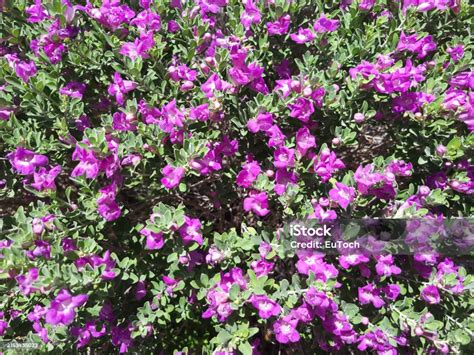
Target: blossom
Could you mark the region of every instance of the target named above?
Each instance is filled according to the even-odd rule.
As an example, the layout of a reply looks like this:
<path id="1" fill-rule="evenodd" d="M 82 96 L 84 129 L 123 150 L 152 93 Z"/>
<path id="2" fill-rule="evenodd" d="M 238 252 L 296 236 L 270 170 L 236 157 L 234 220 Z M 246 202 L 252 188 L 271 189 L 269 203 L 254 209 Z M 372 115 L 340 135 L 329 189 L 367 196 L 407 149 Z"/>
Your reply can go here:
<path id="1" fill-rule="evenodd" d="M 15 111 L 11 108 L 5 107 L 0 107 L 0 120 L 6 121 L 10 119 L 11 113 Z"/>
<path id="2" fill-rule="evenodd" d="M 392 102 L 392 108 L 393 112 L 411 112 L 415 113 L 419 111 L 423 105 L 434 101 L 435 98 L 434 95 L 428 94 L 421 92 L 407 92 L 401 94 L 401 96 L 395 98 Z"/>
<path id="3" fill-rule="evenodd" d="M 358 289 L 358 296 L 359 302 L 363 305 L 367 304 L 372 303 L 374 307 L 379 308 L 381 308 L 385 303 L 381 297 L 380 296 L 380 292 L 373 284 L 369 284 L 361 288 L 360 286 Z"/>
<path id="4" fill-rule="evenodd" d="M 167 189 L 171 189 L 174 188 L 179 185 L 180 181 L 184 176 L 185 172 L 185 168 L 179 167 L 173 168 L 172 166 L 168 165 L 167 165 L 163 168 L 162 172 L 164 176 L 161 180 L 161 182 Z"/>
<path id="5" fill-rule="evenodd" d="M 25 10 L 28 16 L 27 22 L 32 23 L 37 23 L 43 21 L 43 20 L 48 18 L 49 16 L 48 12 L 43 8 L 41 0 L 35 0 L 35 1 L 34 5 L 32 5 L 28 6 Z"/>
<path id="6" fill-rule="evenodd" d="M 37 291 L 37 288 L 36 288 L 32 286 L 34 282 L 38 279 L 39 273 L 39 272 L 38 268 L 30 268 L 26 274 L 23 274 L 16 277 L 16 280 L 19 286 L 19 290 L 23 295 L 27 296 L 32 293 Z"/>
<path id="7" fill-rule="evenodd" d="M 149 58 L 148 51 L 155 45 L 155 41 L 153 37 L 153 31 L 141 33 L 139 38 L 138 38 L 133 42 L 128 42 L 122 45 L 120 49 L 119 53 L 128 57 L 133 61 L 140 57 L 144 59 Z"/>
<path id="8" fill-rule="evenodd" d="M 245 0 L 244 3 L 244 10 L 241 15 L 240 19 L 242 24 L 247 31 L 250 28 L 253 23 L 259 23 L 261 19 L 261 14 L 259 10 L 255 5 L 253 1 L 254 0 Z"/>
<path id="9" fill-rule="evenodd" d="M 116 186 L 114 182 L 112 184 L 100 189 L 100 196 L 97 200 L 98 211 L 101 216 L 107 221 L 113 221 L 119 218 L 121 214 L 121 210 L 118 204 L 115 200 L 116 196 Z"/>
<path id="10" fill-rule="evenodd" d="M 321 33 L 329 32 L 333 32 L 337 30 L 339 26 L 339 21 L 337 20 L 328 19 L 323 13 L 316 21 L 313 27 L 316 32 Z"/>
<path id="11" fill-rule="evenodd" d="M 201 235 L 200 231 L 201 227 L 201 223 L 199 219 L 193 218 L 187 217 L 189 216 L 184 216 L 184 223 L 179 229 L 179 233 L 182 238 L 185 245 L 191 244 L 190 243 L 195 241 L 198 245 L 202 245 L 203 241 L 202 233 Z"/>
<path id="12" fill-rule="evenodd" d="M 62 95 L 69 96 L 73 98 L 83 99 L 82 98 L 84 93 L 86 89 L 86 84 L 75 81 L 73 81 L 68 83 L 59 90 L 59 91 Z"/>
<path id="13" fill-rule="evenodd" d="M 439 292 L 437 287 L 433 285 L 426 285 L 421 291 L 420 295 L 423 300 L 430 304 L 436 304 L 440 302 L 440 297 Z"/>
<path id="14" fill-rule="evenodd" d="M 269 207 L 268 202 L 267 194 L 265 192 L 261 192 L 251 191 L 249 196 L 245 198 L 243 204 L 244 210 L 248 212 L 251 211 L 258 215 L 262 217 L 267 215 L 271 211 L 267 208 Z"/>
<path id="15" fill-rule="evenodd" d="M 369 188 L 383 180 L 383 175 L 374 171 L 374 164 L 367 164 L 365 167 L 361 165 L 358 167 L 354 174 L 354 179 L 356 182 L 358 191 L 363 195 L 369 193 Z"/>
<path id="16" fill-rule="evenodd" d="M 48 164 L 48 159 L 45 155 L 37 154 L 32 151 L 25 149 L 22 147 L 18 147 L 16 150 L 8 154 L 7 156 L 14 170 L 18 173 L 22 175 L 30 175 L 34 173 L 36 168 L 39 167 L 44 166 Z"/>
<path id="17" fill-rule="evenodd" d="M 299 98 L 292 104 L 288 105 L 288 107 L 291 111 L 290 113 L 290 117 L 293 117 L 298 119 L 303 122 L 307 123 L 310 119 L 310 117 L 314 112 L 314 108 L 313 104 L 310 100 L 303 98 Z"/>
<path id="18" fill-rule="evenodd" d="M 258 163 L 259 162 L 251 161 L 245 164 L 242 169 L 239 173 L 236 178 L 236 182 L 238 186 L 245 187 L 247 188 L 251 186 L 261 172 L 261 169 Z"/>
<path id="19" fill-rule="evenodd" d="M 261 277 L 267 275 L 272 271 L 274 267 L 274 263 L 263 259 L 258 260 L 254 261 L 251 263 L 251 267 L 257 277 Z"/>
<path id="20" fill-rule="evenodd" d="M 297 149 L 298 153 L 302 156 L 304 156 L 309 149 L 312 148 L 316 147 L 316 140 L 314 136 L 312 135 L 307 127 L 303 127 L 298 130 L 296 134 L 296 141 Z"/>
<path id="21" fill-rule="evenodd" d="M 284 146 L 277 148 L 274 153 L 274 163 L 275 167 L 280 168 L 294 167 L 295 158 L 294 160 L 294 149 L 288 148 Z"/>
<path id="22" fill-rule="evenodd" d="M 164 244 L 163 233 L 159 232 L 155 232 L 150 229 L 146 228 L 143 228 L 139 233 L 146 237 L 146 244 L 145 242 L 146 249 L 151 250 L 157 250 L 162 248 Z"/>
<path id="23" fill-rule="evenodd" d="M 320 152 L 319 157 L 316 158 L 314 162 L 314 170 L 317 175 L 320 176 L 322 181 L 325 182 L 329 180 L 332 175 L 336 170 L 345 168 L 345 164 L 341 160 L 337 158 L 336 154 L 327 148 L 325 148 Z"/>
<path id="24" fill-rule="evenodd" d="M 289 36 L 293 41 L 299 44 L 303 44 L 311 41 L 315 39 L 316 37 L 314 33 L 309 29 L 307 29 L 299 28 L 298 32 L 297 33 L 293 33 Z"/>
<path id="25" fill-rule="evenodd" d="M 211 98 L 215 96 L 215 92 L 225 92 L 229 90 L 232 86 L 232 85 L 227 82 L 220 79 L 216 73 L 213 73 L 208 79 L 206 82 L 201 85 L 201 89 L 207 98 Z"/>
<path id="26" fill-rule="evenodd" d="M 53 325 L 68 325 L 73 322 L 76 315 L 76 308 L 83 306 L 87 302 L 88 296 L 84 294 L 81 294 L 76 296 L 72 296 L 68 290 L 61 289 L 55 299 L 49 304 L 48 310 L 45 316 L 46 322 Z"/>
<path id="27" fill-rule="evenodd" d="M 147 29 L 154 31 L 159 31 L 161 27 L 161 20 L 160 15 L 156 14 L 156 13 L 149 9 L 145 9 L 145 10 L 139 13 L 134 19 L 130 21 L 130 24 L 136 26 L 139 30 L 144 31 Z"/>
<path id="28" fill-rule="evenodd" d="M 138 85 L 133 81 L 123 80 L 119 72 L 115 72 L 114 77 L 113 83 L 109 84 L 108 91 L 109 95 L 114 96 L 116 100 L 119 105 L 124 105 L 124 94 L 125 94 L 135 89 Z"/>
<path id="29" fill-rule="evenodd" d="M 397 48 L 397 51 L 402 51 L 406 50 L 417 54 L 417 58 L 420 59 L 426 57 L 429 52 L 434 51 L 437 47 L 431 35 L 417 39 L 417 35 L 415 34 L 407 36 L 402 30 Z"/>
<path id="30" fill-rule="evenodd" d="M 33 173 L 34 182 L 30 184 L 34 188 L 39 191 L 52 190 L 56 190 L 55 180 L 62 170 L 61 166 L 57 165 L 57 166 L 53 167 L 49 170 L 43 167 L 39 168 L 38 171 Z"/>
<path id="31" fill-rule="evenodd" d="M 77 338 L 77 349 L 84 347 L 89 344 L 91 338 L 100 338 L 106 334 L 106 328 L 104 324 L 102 326 L 100 330 L 96 330 L 96 323 L 89 321 L 85 323 L 84 327 L 71 327 L 71 335 Z"/>
<path id="32" fill-rule="evenodd" d="M 277 21 L 273 22 L 267 22 L 266 26 L 267 28 L 268 33 L 270 36 L 287 34 L 291 20 L 290 15 L 286 14 L 280 17 Z"/>
<path id="33" fill-rule="evenodd" d="M 250 119 L 247 123 L 247 127 L 250 132 L 252 133 L 256 133 L 260 131 L 266 132 L 267 131 L 272 127 L 273 123 L 273 118 L 272 114 L 271 114 L 267 112 L 263 113 L 259 113 L 254 119 Z"/>
<path id="34" fill-rule="evenodd" d="M 292 318 L 284 317 L 273 324 L 273 329 L 277 342 L 285 344 L 291 342 L 298 342 L 300 339 L 300 334 L 297 332 L 296 327 L 298 323 L 298 320 Z"/>
<path id="35" fill-rule="evenodd" d="M 252 306 L 257 309 L 260 318 L 265 319 L 275 316 L 279 315 L 281 313 L 282 309 L 280 305 L 274 301 L 270 299 L 265 295 L 253 295 L 250 299 Z"/>
<path id="36" fill-rule="evenodd" d="M 447 49 L 447 53 L 449 54 L 451 58 L 454 62 L 459 62 L 457 61 L 461 60 L 464 55 L 464 47 L 462 44 L 458 44 L 458 45 L 452 47 L 448 47 Z"/>

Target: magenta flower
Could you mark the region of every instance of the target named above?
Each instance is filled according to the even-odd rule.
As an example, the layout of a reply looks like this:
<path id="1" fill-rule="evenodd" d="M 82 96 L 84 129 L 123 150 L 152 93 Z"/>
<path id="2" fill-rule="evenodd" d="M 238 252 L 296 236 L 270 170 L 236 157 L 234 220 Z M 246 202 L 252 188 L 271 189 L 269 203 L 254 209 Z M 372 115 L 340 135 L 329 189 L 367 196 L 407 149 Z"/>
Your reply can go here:
<path id="1" fill-rule="evenodd" d="M 236 178 L 236 182 L 238 186 L 244 187 L 247 188 L 251 186 L 261 172 L 261 169 L 257 161 L 250 161 L 245 164 L 242 169 L 239 173 Z"/>
<path id="2" fill-rule="evenodd" d="M 336 182 L 336 187 L 332 189 L 329 191 L 329 195 L 332 200 L 336 202 L 345 210 L 354 199 L 355 195 L 355 189 L 338 182 Z"/>
<path id="3" fill-rule="evenodd" d="M 37 69 L 34 61 L 27 62 L 25 61 L 19 61 L 19 62 L 15 64 L 14 68 L 15 68 L 16 75 L 26 83 L 28 82 L 30 77 L 31 77 L 37 74 Z"/>
<path id="4" fill-rule="evenodd" d="M 114 77 L 114 82 L 109 85 L 108 90 L 109 95 L 114 96 L 116 100 L 119 105 L 124 105 L 124 94 L 125 94 L 135 89 L 138 86 L 135 82 L 127 80 L 123 80 L 119 72 L 115 72 Z"/>
<path id="5" fill-rule="evenodd" d="M 354 177 L 355 182 L 356 180 L 358 191 L 363 195 L 368 193 L 370 188 L 374 185 L 382 181 L 383 181 L 383 175 L 374 171 L 374 164 L 369 164 L 364 167 L 360 165 L 355 172 Z"/>
<path id="6" fill-rule="evenodd" d="M 246 30 L 249 30 L 252 24 L 257 23 L 259 23 L 261 19 L 261 14 L 259 10 L 255 5 L 253 1 L 254 0 L 245 0 L 244 3 L 244 10 L 240 18 L 242 24 Z"/>
<path id="7" fill-rule="evenodd" d="M 314 33 L 309 29 L 307 29 L 299 28 L 298 32 L 297 33 L 293 33 L 289 36 L 293 41 L 299 44 L 303 44 L 311 41 L 315 39 L 316 37 Z"/>
<path id="8" fill-rule="evenodd" d="M 147 29 L 154 31 L 159 31 L 161 27 L 161 20 L 160 16 L 151 10 L 147 9 L 138 14 L 129 24 L 136 26 L 140 31 L 144 31 Z"/>
<path id="9" fill-rule="evenodd" d="M 165 176 L 161 179 L 161 183 L 168 189 L 170 189 L 174 188 L 179 185 L 179 184 L 185 173 L 185 169 L 182 167 L 178 167 L 174 168 L 170 165 L 167 165 L 163 168 L 162 173 Z"/>
<path id="10" fill-rule="evenodd" d="M 268 208 L 268 201 L 267 194 L 264 192 L 251 191 L 249 197 L 245 198 L 243 204 L 244 210 L 248 212 L 251 211 L 258 215 L 262 217 L 268 214 L 270 211 Z"/>
<path id="11" fill-rule="evenodd" d="M 100 196 L 97 200 L 98 210 L 99 214 L 107 221 L 113 221 L 119 218 L 121 214 L 121 210 L 119 204 L 115 201 L 116 195 L 116 185 L 117 184 L 113 183 L 101 189 L 100 190 Z"/>
<path id="12" fill-rule="evenodd" d="M 159 232 L 154 232 L 151 230 L 147 228 L 143 228 L 140 232 L 140 234 L 144 235 L 146 238 L 146 249 L 151 250 L 155 250 L 160 249 L 162 248 L 164 244 L 163 233 Z"/>
<path id="13" fill-rule="evenodd" d="M 295 162 L 294 155 L 294 149 L 288 148 L 284 146 L 277 148 L 274 153 L 274 163 L 275 167 L 280 168 L 282 168 L 293 167 Z"/>
<path id="14" fill-rule="evenodd" d="M 298 130 L 296 134 L 296 141 L 297 149 L 298 153 L 302 156 L 304 156 L 309 149 L 316 147 L 316 140 L 314 136 L 312 135 L 307 127 L 303 127 Z"/>
<path id="15" fill-rule="evenodd" d="M 0 120 L 6 121 L 9 120 L 11 115 L 14 110 L 13 108 L 5 107 L 0 107 Z"/>
<path id="16" fill-rule="evenodd" d="M 140 57 L 144 59 L 149 58 L 148 51 L 152 49 L 155 44 L 155 41 L 153 37 L 153 31 L 148 31 L 150 32 L 141 33 L 139 38 L 138 38 L 133 42 L 128 42 L 122 45 L 120 49 L 119 53 L 128 57 L 133 61 Z"/>
<path id="17" fill-rule="evenodd" d="M 273 123 L 273 118 L 272 114 L 271 114 L 267 112 L 263 113 L 259 113 L 254 119 L 250 119 L 247 123 L 247 127 L 250 132 L 252 133 L 256 133 L 260 131 L 266 132 L 267 131 L 272 127 Z"/>
<path id="18" fill-rule="evenodd" d="M 36 172 L 33 173 L 34 182 L 30 184 L 34 188 L 39 191 L 56 190 L 55 180 L 62 170 L 61 166 L 57 165 L 48 171 L 46 168 L 42 167 Z"/>
<path id="19" fill-rule="evenodd" d="M 179 233 L 182 238 L 185 245 L 187 245 L 195 241 L 198 245 L 202 245 L 203 241 L 203 237 L 200 231 L 201 227 L 201 223 L 199 219 L 193 218 L 187 217 L 189 216 L 184 216 L 184 223 L 179 229 Z"/>
<path id="20" fill-rule="evenodd" d="M 41 0 L 35 0 L 35 1 L 34 5 L 28 6 L 25 10 L 26 14 L 28 15 L 27 22 L 32 23 L 36 23 L 40 22 L 49 17 L 49 15 L 47 11 L 43 8 Z"/>
<path id="21" fill-rule="evenodd" d="M 453 47 L 448 47 L 447 49 L 447 53 L 450 55 L 451 59 L 455 62 L 459 62 L 457 61 L 461 60 L 464 55 L 464 46 L 461 44 L 460 44 Z"/>
<path id="22" fill-rule="evenodd" d="M 328 19 L 323 13 L 316 21 L 313 27 L 316 32 L 321 33 L 329 32 L 333 32 L 337 30 L 339 26 L 339 22 L 338 20 L 334 20 Z"/>
<path id="23" fill-rule="evenodd" d="M 83 294 L 76 296 L 72 296 L 66 289 L 61 289 L 55 299 L 51 302 L 48 308 L 45 318 L 46 322 L 53 325 L 68 325 L 73 322 L 76 315 L 76 308 L 83 306 L 87 302 L 88 296 Z"/>
<path id="24" fill-rule="evenodd" d="M 430 304 L 436 304 L 440 302 L 440 297 L 439 292 L 437 287 L 433 285 L 426 285 L 422 290 L 420 294 L 421 298 L 425 301 Z"/>
<path id="25" fill-rule="evenodd" d="M 325 148 L 320 152 L 319 157 L 316 158 L 314 164 L 314 170 L 317 175 L 320 176 L 321 180 L 324 182 L 328 181 L 336 170 L 345 168 L 344 164 L 341 160 L 337 158 L 336 154 L 327 148 Z"/>
<path id="26" fill-rule="evenodd" d="M 417 58 L 421 59 L 427 56 L 429 52 L 436 50 L 436 44 L 433 40 L 431 35 L 417 39 L 417 34 L 406 36 L 404 32 L 402 31 L 397 47 L 397 51 L 402 51 L 406 50 L 413 53 L 417 54 Z"/>
<path id="27" fill-rule="evenodd" d="M 18 173 L 22 175 L 30 175 L 34 173 L 36 167 L 44 166 L 48 164 L 48 158 L 44 155 L 37 154 L 32 151 L 25 149 L 22 147 L 18 147 L 16 150 L 10 153 L 6 156 L 9 160 L 14 170 Z"/>
<path id="28" fill-rule="evenodd" d="M 257 277 L 258 278 L 267 275 L 272 271 L 274 267 L 274 263 L 263 259 L 262 259 L 251 262 L 251 267 L 254 272 Z"/>
<path id="29" fill-rule="evenodd" d="M 276 21 L 274 22 L 268 22 L 266 25 L 268 33 L 270 36 L 279 35 L 283 35 L 287 33 L 288 31 L 291 20 L 290 15 L 286 14 L 282 16 Z"/>
<path id="30" fill-rule="evenodd" d="M 310 118 L 310 117 L 314 112 L 314 108 L 313 104 L 310 100 L 303 98 L 299 98 L 292 104 L 288 105 L 288 107 L 291 111 L 290 113 L 290 117 L 296 118 L 305 123 L 309 122 Z"/>
<path id="31" fill-rule="evenodd" d="M 381 308 L 385 303 L 381 297 L 380 296 L 380 290 L 376 289 L 374 285 L 370 283 L 370 284 L 367 285 L 363 287 L 359 287 L 358 290 L 358 298 L 359 302 L 363 305 L 367 304 L 372 303 L 374 307 L 379 308 Z"/>
<path id="32" fill-rule="evenodd" d="M 280 196 L 282 195 L 286 192 L 288 185 L 295 185 L 299 179 L 293 169 L 277 169 L 276 173 L 275 174 L 275 181 L 274 190 L 276 194 Z"/>
<path id="33" fill-rule="evenodd" d="M 364 11 L 368 11 L 369 10 L 374 6 L 375 2 L 375 0 L 362 0 L 359 5 L 358 8 Z"/>
<path id="34" fill-rule="evenodd" d="M 83 99 L 82 98 L 84 93 L 86 89 L 86 85 L 83 83 L 82 83 L 74 81 L 68 83 L 59 90 L 59 91 L 62 95 L 69 96 L 73 98 Z"/>
<path id="35" fill-rule="evenodd" d="M 30 268 L 26 274 L 20 275 L 16 277 L 16 280 L 19 286 L 19 290 L 23 295 L 27 296 L 32 293 L 37 291 L 37 288 L 33 287 L 32 285 L 38 278 L 39 274 L 39 270 L 36 268 Z"/>
<path id="36" fill-rule="evenodd" d="M 273 325 L 273 329 L 277 342 L 285 344 L 291 342 L 298 342 L 300 339 L 300 335 L 296 329 L 298 323 L 297 319 L 287 317 L 283 317 L 283 318 L 277 321 Z"/>
<path id="37" fill-rule="evenodd" d="M 404 112 L 412 112 L 414 113 L 419 112 L 423 105 L 434 101 L 435 99 L 434 95 L 428 94 L 421 92 L 407 92 L 396 98 L 392 101 L 392 110 L 397 113 Z"/>
<path id="38" fill-rule="evenodd" d="M 137 129 L 137 120 L 134 114 L 130 113 L 121 112 L 117 112 L 113 114 L 112 119 L 112 127 L 114 130 L 121 131 L 136 131 Z"/>
<path id="39" fill-rule="evenodd" d="M 216 73 L 213 73 L 205 83 L 201 85 L 201 89 L 207 98 L 211 98 L 215 96 L 215 91 L 221 92 L 225 92 L 231 89 L 232 85 L 227 82 L 220 79 Z"/>
<path id="40" fill-rule="evenodd" d="M 280 305 L 274 301 L 270 299 L 265 295 L 252 295 L 249 301 L 253 304 L 251 305 L 258 310 L 259 317 L 263 319 L 267 319 L 273 316 L 277 316 L 281 313 L 282 309 Z"/>

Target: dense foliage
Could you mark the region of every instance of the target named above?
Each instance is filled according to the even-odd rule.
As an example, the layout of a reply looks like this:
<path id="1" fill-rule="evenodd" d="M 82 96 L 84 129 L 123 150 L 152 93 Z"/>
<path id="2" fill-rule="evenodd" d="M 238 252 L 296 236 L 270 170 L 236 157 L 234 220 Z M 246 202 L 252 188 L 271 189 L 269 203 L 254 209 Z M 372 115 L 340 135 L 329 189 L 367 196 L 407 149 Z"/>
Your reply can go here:
<path id="1" fill-rule="evenodd" d="M 279 229 L 290 220 L 376 217 L 436 219 L 473 216 L 474 168 L 472 164 L 474 137 L 473 7 L 468 0 L 342 0 L 142 0 L 138 1 L 0 0 L 0 340 L 39 343 L 39 350 L 64 353 L 91 348 L 100 353 L 136 351 L 143 353 L 291 353 L 474 353 L 471 343 L 474 330 L 472 261 L 465 249 L 450 257 L 430 250 L 412 255 L 328 255 L 282 247 Z"/>

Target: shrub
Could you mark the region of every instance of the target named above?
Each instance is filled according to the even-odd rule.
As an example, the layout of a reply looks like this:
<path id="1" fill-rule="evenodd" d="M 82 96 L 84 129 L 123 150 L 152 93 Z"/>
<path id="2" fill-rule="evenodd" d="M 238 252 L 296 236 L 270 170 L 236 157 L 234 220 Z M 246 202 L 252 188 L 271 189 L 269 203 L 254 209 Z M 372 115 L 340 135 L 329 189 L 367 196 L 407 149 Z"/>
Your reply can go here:
<path id="1" fill-rule="evenodd" d="M 472 352 L 471 341 L 474 329 L 470 238 L 458 257 L 430 250 L 413 254 L 329 255 L 285 248 L 281 228 L 290 220 L 379 217 L 432 220 L 473 216 L 474 168 L 472 164 L 474 117 L 472 18 L 474 7 L 466 0 L 342 1 L 298 0 L 238 1 L 234 0 L 46 1 L 1 1 L 0 86 L 0 211 L 3 217 L 0 226 L 0 336 L 5 341 L 34 342 L 42 352 L 92 352 L 275 353 L 376 352 L 380 354 Z"/>

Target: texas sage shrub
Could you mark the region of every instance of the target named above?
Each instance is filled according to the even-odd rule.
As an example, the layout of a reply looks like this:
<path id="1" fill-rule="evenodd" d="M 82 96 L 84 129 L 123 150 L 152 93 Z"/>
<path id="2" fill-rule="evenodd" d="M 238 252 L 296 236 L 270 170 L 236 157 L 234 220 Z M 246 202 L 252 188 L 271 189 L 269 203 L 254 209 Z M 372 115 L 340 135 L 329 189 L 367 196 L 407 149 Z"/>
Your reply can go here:
<path id="1" fill-rule="evenodd" d="M 138 1 L 2 0 L 0 55 L 0 282 L 0 337 L 3 345 L 13 341 L 38 344 L 40 352 L 83 352 L 240 353 L 472 353 L 471 339 L 474 331 L 472 258 L 429 251 L 406 255 L 333 255 L 283 248 L 280 230 L 286 221 L 369 217 L 438 219 L 473 216 L 474 168 L 472 161 L 474 137 L 473 7 L 468 0 L 338 1 L 306 0 L 142 0 Z"/>

